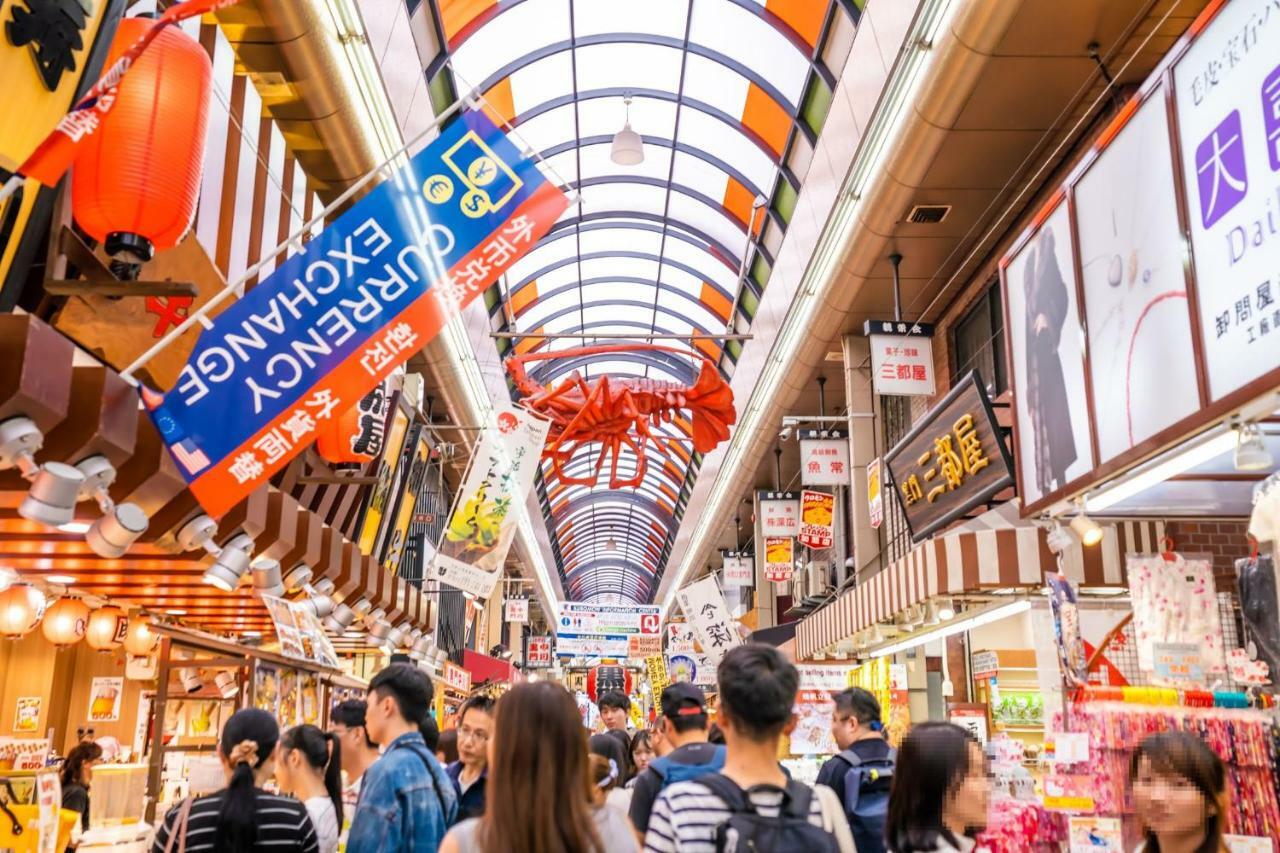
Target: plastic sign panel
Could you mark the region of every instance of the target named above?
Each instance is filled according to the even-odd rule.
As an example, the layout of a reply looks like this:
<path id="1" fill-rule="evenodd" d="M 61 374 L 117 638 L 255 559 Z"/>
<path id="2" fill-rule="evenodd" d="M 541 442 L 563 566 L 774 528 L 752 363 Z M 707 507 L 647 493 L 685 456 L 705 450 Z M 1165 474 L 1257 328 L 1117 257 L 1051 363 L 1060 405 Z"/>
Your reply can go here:
<path id="1" fill-rule="evenodd" d="M 662 692 L 671 682 L 668 676 L 665 658 L 660 653 L 646 658 L 645 663 L 646 670 L 651 690 L 651 694 L 654 698 L 656 704 L 660 704 L 660 699 Z"/>
<path id="2" fill-rule="evenodd" d="M 661 654 L 661 635 L 633 634 L 628 637 L 628 648 L 627 657 L 639 660 Z"/>
<path id="3" fill-rule="evenodd" d="M 522 408 L 499 404 L 495 409 L 493 423 L 485 429 L 472 455 L 468 470 L 441 538 L 431 571 L 437 579 L 482 598 L 488 598 L 501 574 L 506 556 L 514 536 L 521 507 L 532 486 L 550 424 Z"/>
<path id="4" fill-rule="evenodd" d="M 971 654 L 971 675 L 974 680 L 984 680 L 996 677 L 1000 671 L 998 654 L 994 651 L 978 651 Z"/>
<path id="5" fill-rule="evenodd" d="M 704 653 L 712 665 L 717 665 L 723 654 L 741 643 L 736 624 L 732 619 L 722 593 L 715 577 L 709 576 L 678 590 L 676 598 L 688 623 L 693 628 Z"/>
<path id="6" fill-rule="evenodd" d="M 667 654 L 689 654 L 695 651 L 696 640 L 694 636 L 692 627 L 685 623 L 669 623 L 667 627 Z"/>
<path id="7" fill-rule="evenodd" d="M 866 467 L 868 507 L 870 525 L 873 529 L 879 527 L 884 521 L 881 465 L 881 461 L 878 457 L 871 460 Z"/>
<path id="8" fill-rule="evenodd" d="M 1280 27 L 1265 25 L 1267 15 L 1278 12 L 1250 2 L 1226 3 L 1175 66 L 1176 113 L 1196 275 L 1198 310 L 1211 398 L 1218 399 L 1280 366 L 1280 280 L 1275 276 L 1280 250 L 1277 246 L 1276 206 L 1280 167 Z"/>
<path id="9" fill-rule="evenodd" d="M 765 576 L 767 580 L 777 583 L 784 583 L 790 580 L 794 572 L 794 540 L 789 537 L 766 537 L 764 541 L 765 567 Z"/>
<path id="10" fill-rule="evenodd" d="M 526 656 L 526 664 L 531 667 L 545 668 L 552 666 L 552 636 L 535 636 L 529 637 Z"/>
<path id="11" fill-rule="evenodd" d="M 509 623 L 527 623 L 529 620 L 529 599 L 517 598 L 519 599 L 508 599 L 505 603 L 505 621 Z"/>
<path id="12" fill-rule="evenodd" d="M 561 657 L 575 656 L 621 658 L 630 656 L 629 638 L 634 635 L 648 635 L 661 638 L 661 609 L 654 605 L 616 606 L 596 605 L 569 602 L 562 605 L 557 626 L 556 653 Z"/>
<path id="13" fill-rule="evenodd" d="M 815 549 L 830 549 L 834 541 L 834 515 L 835 499 L 830 493 L 806 490 L 802 492 L 801 506 L 801 520 L 798 541 L 802 544 Z"/>
<path id="14" fill-rule="evenodd" d="M 740 555 L 736 552 L 725 552 L 723 559 L 723 585 L 727 588 L 751 588 L 754 583 L 754 559 L 749 556 Z"/>
<path id="15" fill-rule="evenodd" d="M 801 483 L 805 485 L 849 486 L 850 482 L 850 450 L 847 436 L 843 431 L 827 430 L 807 430 L 800 433 L 800 461 Z"/>
<path id="16" fill-rule="evenodd" d="M 568 205 L 564 195 L 481 113 L 464 113 L 390 179 L 372 190 L 250 291 L 219 314 L 202 333 L 175 386 L 163 395 L 144 389 L 143 400 L 197 499 L 210 515 L 220 516 L 268 479 L 316 439 L 318 431 L 360 401 L 394 369 L 432 340 L 447 322 L 537 243 Z"/>
<path id="17" fill-rule="evenodd" d="M 798 534 L 800 506 L 799 494 L 794 492 L 758 492 L 757 497 L 761 530 L 765 536 L 794 536 Z"/>
<path id="18" fill-rule="evenodd" d="M 864 330 L 869 338 L 872 367 L 872 382 L 875 393 L 883 395 L 932 396 L 936 393 L 936 381 L 932 350 L 932 325 L 900 321 L 872 320 L 865 323 Z"/>

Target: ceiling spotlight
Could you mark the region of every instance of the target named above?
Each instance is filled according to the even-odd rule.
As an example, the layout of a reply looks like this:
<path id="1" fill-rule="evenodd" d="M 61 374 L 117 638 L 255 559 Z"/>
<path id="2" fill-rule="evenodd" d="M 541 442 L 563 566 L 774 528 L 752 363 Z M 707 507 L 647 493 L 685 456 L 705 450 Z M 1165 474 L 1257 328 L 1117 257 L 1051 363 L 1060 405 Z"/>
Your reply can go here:
<path id="1" fill-rule="evenodd" d="M 243 533 L 235 537 L 219 550 L 212 566 L 207 569 L 203 577 L 203 582 L 220 590 L 229 592 L 235 590 L 244 574 L 250 569 L 252 540 Z"/>
<path id="2" fill-rule="evenodd" d="M 1075 539 L 1059 521 L 1055 519 L 1052 527 L 1046 537 L 1046 543 L 1052 552 L 1056 554 L 1060 554 L 1066 551 L 1075 543 Z"/>
<path id="3" fill-rule="evenodd" d="M 392 626 L 385 618 L 386 614 L 384 610 L 377 609 L 366 616 L 364 622 L 366 630 L 373 640 L 381 642 L 387 640 L 392 630 Z"/>
<path id="4" fill-rule="evenodd" d="M 437 669 L 443 669 L 443 668 L 448 660 L 448 654 L 445 650 L 437 648 L 434 657 L 435 662 Z"/>
<path id="5" fill-rule="evenodd" d="M 304 603 L 314 614 L 317 618 L 323 620 L 334 612 L 335 603 L 331 596 L 335 588 L 333 581 L 327 578 L 323 578 L 314 585 L 303 586 L 306 596 Z"/>
<path id="6" fill-rule="evenodd" d="M 60 525 L 57 529 L 63 532 L 80 535 L 84 534 L 92 527 L 91 523 L 77 521 L 73 521 L 66 524 Z"/>
<path id="7" fill-rule="evenodd" d="M 212 541 L 217 531 L 217 522 L 207 515 L 202 514 L 190 520 L 180 528 L 176 535 L 176 539 L 180 547 L 185 551 L 201 548 L 216 556 L 219 552 L 219 547 Z"/>
<path id="8" fill-rule="evenodd" d="M 237 697 L 239 692 L 239 686 L 237 682 L 236 677 L 232 672 L 223 670 L 215 674 L 214 681 L 215 686 L 218 690 L 221 697 L 225 699 L 231 699 Z"/>
<path id="9" fill-rule="evenodd" d="M 628 95 L 624 97 L 625 115 L 624 126 L 614 136 L 611 149 L 611 159 L 615 164 L 625 166 L 635 166 L 643 162 L 644 158 L 643 142 L 641 136 L 631 128 L 629 121 L 629 109 L 632 98 Z"/>
<path id="10" fill-rule="evenodd" d="M 408 630 L 406 626 L 395 626 L 390 628 L 385 638 L 385 644 L 397 649 L 401 647 L 404 643 Z"/>
<path id="11" fill-rule="evenodd" d="M 100 556 L 108 558 L 118 558 L 124 555 L 128 550 L 147 529 L 149 522 L 148 516 L 141 508 L 131 502 L 113 506 L 91 525 L 85 534 L 85 539 L 90 548 Z"/>
<path id="12" fill-rule="evenodd" d="M 942 621 L 949 621 L 955 618 L 956 614 L 954 603 L 951 599 L 942 599 L 939 603 L 937 610 L 937 616 Z"/>
<path id="13" fill-rule="evenodd" d="M 1103 528 L 1082 511 L 1070 521 L 1070 526 L 1085 546 L 1091 547 L 1100 543 L 1103 537 Z"/>
<path id="14" fill-rule="evenodd" d="M 351 607 L 344 603 L 339 603 L 324 621 L 324 628 L 332 633 L 340 635 L 345 633 L 355 621 L 357 615 Z"/>
<path id="15" fill-rule="evenodd" d="M 34 454 L 43 446 L 43 436 L 34 421 L 26 417 L 13 417 L 0 423 L 0 469 L 17 468 L 24 478 L 29 479 L 34 476 L 39 467 L 34 458 Z"/>
<path id="16" fill-rule="evenodd" d="M 350 606 L 356 615 L 362 618 L 369 614 L 373 609 L 373 604 L 364 597 L 358 599 Z"/>
<path id="17" fill-rule="evenodd" d="M 314 575 L 313 569 L 304 562 L 299 562 L 284 576 L 283 581 L 286 591 L 290 593 L 296 593 L 303 590 L 310 582 Z"/>
<path id="18" fill-rule="evenodd" d="M 252 575 L 255 594 L 262 596 L 280 597 L 284 595 L 286 588 L 281 578 L 281 567 L 278 561 L 268 558 L 260 558 L 252 563 Z"/>
<path id="19" fill-rule="evenodd" d="M 84 476 L 77 468 L 58 462 L 48 462 L 39 467 L 34 473 L 29 491 L 17 510 L 22 517 L 53 527 L 73 522 L 75 508 Z"/>
<path id="20" fill-rule="evenodd" d="M 1234 454 L 1234 468 L 1239 471 L 1254 471 L 1272 469 L 1275 464 L 1273 457 L 1265 445 L 1263 433 L 1256 423 L 1246 423 L 1236 427 L 1237 442 Z"/>

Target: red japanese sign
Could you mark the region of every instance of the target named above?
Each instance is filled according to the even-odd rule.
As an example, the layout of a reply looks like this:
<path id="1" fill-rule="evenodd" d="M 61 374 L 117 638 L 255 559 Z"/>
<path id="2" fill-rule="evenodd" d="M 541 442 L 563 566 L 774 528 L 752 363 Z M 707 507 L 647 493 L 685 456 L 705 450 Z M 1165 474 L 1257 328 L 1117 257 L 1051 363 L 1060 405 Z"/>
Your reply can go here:
<path id="1" fill-rule="evenodd" d="M 790 580 L 794 572 L 794 540 L 790 537 L 766 537 L 764 541 L 765 555 L 765 574 L 767 580 L 778 583 L 783 583 Z"/>
<path id="2" fill-rule="evenodd" d="M 817 549 L 826 549 L 832 547 L 834 526 L 834 495 L 823 492 L 804 490 L 802 494 L 801 522 L 798 538 L 801 544 Z"/>
<path id="3" fill-rule="evenodd" d="M 921 336 L 887 334 L 872 334 L 870 340 L 873 386 L 877 394 L 932 396 L 936 391 L 931 338 Z"/>
<path id="4" fill-rule="evenodd" d="M 552 663 L 552 638 L 548 636 L 534 636 L 529 638 L 526 657 L 526 665 L 530 667 L 550 667 Z"/>

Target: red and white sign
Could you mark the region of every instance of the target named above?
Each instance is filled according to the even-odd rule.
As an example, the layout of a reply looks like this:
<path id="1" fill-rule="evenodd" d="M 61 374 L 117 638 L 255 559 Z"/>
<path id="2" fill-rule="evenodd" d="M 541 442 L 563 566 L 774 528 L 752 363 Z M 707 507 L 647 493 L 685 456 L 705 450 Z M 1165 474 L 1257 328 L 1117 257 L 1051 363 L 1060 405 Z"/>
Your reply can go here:
<path id="1" fill-rule="evenodd" d="M 850 485 L 850 452 L 848 440 L 842 431 L 804 431 L 800 435 L 800 458 L 801 484 L 806 485 Z"/>
<path id="2" fill-rule="evenodd" d="M 472 676 L 468 670 L 447 660 L 444 671 L 444 681 L 447 686 L 460 693 L 469 693 L 472 685 Z"/>
<path id="3" fill-rule="evenodd" d="M 870 340 L 872 365 L 873 387 L 877 394 L 933 396 L 936 392 L 936 385 L 931 342 L 929 337 L 889 334 L 872 334 Z M 889 324 L 895 327 L 900 326 L 905 330 L 910 328 L 908 324 Z"/>
<path id="4" fill-rule="evenodd" d="M 801 544 L 817 549 L 827 549 L 832 547 L 834 531 L 834 496 L 829 493 L 805 490 L 802 494 L 801 520 L 798 538 Z"/>
<path id="5" fill-rule="evenodd" d="M 628 637 L 628 658 L 639 659 L 661 655 L 662 648 L 660 635 L 636 634 Z"/>
<path id="6" fill-rule="evenodd" d="M 529 638 L 526 659 L 526 665 L 532 667 L 550 667 L 552 663 L 552 638 L 548 636 L 534 636 Z"/>
<path id="7" fill-rule="evenodd" d="M 984 680 L 996 677 L 999 671 L 999 661 L 997 653 L 993 651 L 981 651 L 972 653 L 971 660 L 972 679 L 977 680 Z"/>
<path id="8" fill-rule="evenodd" d="M 728 588 L 748 588 L 753 586 L 754 564 L 753 558 L 735 555 L 724 557 L 723 570 L 723 587 Z"/>
<path id="9" fill-rule="evenodd" d="M 692 627 L 685 623 L 672 623 L 667 626 L 667 651 L 668 655 L 693 653 L 695 649 L 695 637 Z"/>
<path id="10" fill-rule="evenodd" d="M 792 537 L 797 535 L 799 529 L 800 503 L 798 495 L 792 492 L 761 492 L 759 496 L 759 508 L 761 528 L 765 536 L 779 536 Z"/>
<path id="11" fill-rule="evenodd" d="M 766 537 L 764 541 L 765 557 L 765 575 L 767 580 L 777 583 L 784 583 L 790 581 L 794 572 L 794 540 L 789 537 Z"/>
<path id="12" fill-rule="evenodd" d="M 529 620 L 529 603 L 528 599 L 508 599 L 505 603 L 505 621 L 509 623 L 527 623 Z"/>

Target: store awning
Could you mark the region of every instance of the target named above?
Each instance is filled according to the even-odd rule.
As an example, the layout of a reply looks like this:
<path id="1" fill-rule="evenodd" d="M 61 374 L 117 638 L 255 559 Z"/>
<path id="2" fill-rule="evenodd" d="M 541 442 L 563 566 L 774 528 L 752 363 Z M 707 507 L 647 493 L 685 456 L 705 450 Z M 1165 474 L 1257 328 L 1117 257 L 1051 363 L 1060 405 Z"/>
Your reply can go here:
<path id="1" fill-rule="evenodd" d="M 834 602 L 804 619 L 797 629 L 797 657 L 803 660 L 849 638 L 862 629 L 894 618 L 901 611 L 932 598 L 1042 586 L 1046 575 L 1057 570 L 1057 560 L 1048 546 L 1044 529 L 1028 525 L 1015 525 L 994 529 L 960 529 L 922 543 L 873 577 L 837 598 Z M 1104 526 L 1103 542 L 1092 548 L 1073 547 L 1064 554 L 1064 568 L 1069 579 L 1083 587 L 1117 587 L 1126 584 L 1123 555 L 1158 551 L 1165 523 L 1156 521 L 1128 521 Z"/>

